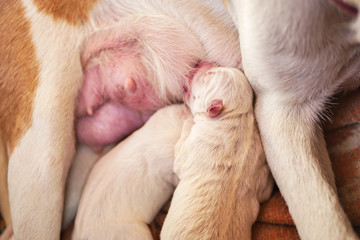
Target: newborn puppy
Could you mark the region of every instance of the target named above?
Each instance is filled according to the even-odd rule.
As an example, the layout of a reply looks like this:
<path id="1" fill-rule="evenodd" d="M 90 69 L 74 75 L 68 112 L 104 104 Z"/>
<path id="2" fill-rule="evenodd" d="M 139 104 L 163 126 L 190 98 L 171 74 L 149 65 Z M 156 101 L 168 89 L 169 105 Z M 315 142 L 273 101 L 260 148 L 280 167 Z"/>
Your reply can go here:
<path id="1" fill-rule="evenodd" d="M 190 92 L 185 100 L 190 107 L 194 117 L 194 124 L 190 119 L 185 122 L 180 138 L 175 148 L 175 156 L 174 169 L 180 180 L 174 194 L 168 214 L 160 237 L 165 240 L 184 239 L 200 240 L 213 239 L 219 240 L 226 239 L 251 239 L 251 228 L 256 219 L 259 209 L 259 203 L 265 200 L 270 196 L 273 186 L 273 181 L 268 168 L 254 117 L 252 89 L 243 73 L 233 68 L 211 68 L 209 71 L 195 73 Z"/>
<path id="2" fill-rule="evenodd" d="M 173 171 L 174 147 L 181 133 L 184 120 L 192 117 L 190 112 L 185 105 L 172 105 L 156 112 L 143 127 L 123 141 L 100 159 L 95 165 L 90 174 L 81 197 L 79 208 L 76 218 L 73 239 L 118 239 L 135 240 L 140 239 L 144 240 L 153 238 L 147 225 L 151 222 L 162 206 L 170 197 L 178 180 Z"/>

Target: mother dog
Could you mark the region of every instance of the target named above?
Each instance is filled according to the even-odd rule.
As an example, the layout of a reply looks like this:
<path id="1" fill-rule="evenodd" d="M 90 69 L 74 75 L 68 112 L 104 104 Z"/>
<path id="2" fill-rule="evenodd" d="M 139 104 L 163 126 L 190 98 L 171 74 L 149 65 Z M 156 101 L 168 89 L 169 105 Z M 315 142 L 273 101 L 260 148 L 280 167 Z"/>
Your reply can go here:
<path id="1" fill-rule="evenodd" d="M 249 1 L 241 0 L 224 3 L 229 10 L 240 33 L 240 46 L 235 32 L 220 2 L 200 0 L 165 1 L 100 0 L 82 1 L 16 0 L 0 2 L 0 60 L 0 172 L 1 210 L 8 225 L 13 224 L 14 234 L 17 239 L 59 239 L 65 179 L 75 148 L 74 120 L 76 101 L 83 78 L 81 56 L 91 55 L 111 46 L 115 38 L 103 44 L 85 44 L 95 31 L 107 31 L 123 21 L 142 16 L 161 16 L 165 18 L 164 25 L 175 26 L 187 35 L 178 34 L 171 38 L 165 37 L 166 51 L 174 50 L 171 59 L 187 59 L 186 67 L 178 68 L 156 58 L 163 50 L 149 52 L 155 63 L 146 67 L 149 72 L 154 71 L 149 82 L 163 104 L 181 99 L 182 81 L 200 60 L 215 62 L 221 66 L 240 67 L 240 47 L 244 69 L 257 95 L 256 112 L 267 158 L 276 181 L 287 203 L 302 238 L 307 239 L 357 239 L 338 201 L 330 163 L 321 131 L 318 124 L 329 98 L 338 90 L 359 87 L 359 47 L 355 44 L 350 26 L 353 19 L 326 0 L 318 1 L 305 0 Z M 194 43 L 200 48 L 195 53 L 188 49 L 176 50 L 176 45 L 193 46 L 185 43 Z M 163 77 L 169 72 L 173 72 L 172 78 Z M 183 53 L 193 55 L 185 58 Z"/>

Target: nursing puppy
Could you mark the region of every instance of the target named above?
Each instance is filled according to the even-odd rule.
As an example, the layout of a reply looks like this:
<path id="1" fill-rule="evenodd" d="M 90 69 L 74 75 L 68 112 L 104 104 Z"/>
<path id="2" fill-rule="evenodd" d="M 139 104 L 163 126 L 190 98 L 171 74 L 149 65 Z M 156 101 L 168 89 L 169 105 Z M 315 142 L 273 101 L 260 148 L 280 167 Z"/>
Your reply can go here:
<path id="1" fill-rule="evenodd" d="M 232 16 L 240 34 L 241 46 L 231 21 L 225 14 L 220 1 L 212 0 L 154 1 L 110 0 L 73 1 L 4 0 L 0 2 L 0 31 L 2 35 L 2 44 L 0 50 L 0 127 L 0 208 L 7 225 L 14 223 L 14 235 L 19 239 L 59 239 L 63 204 L 65 179 L 75 150 L 74 115 L 77 98 L 88 67 L 81 59 L 96 57 L 104 50 L 114 50 L 122 31 L 117 32 L 117 25 L 134 27 L 131 22 L 143 17 L 156 17 L 164 28 L 148 25 L 162 37 L 152 38 L 157 44 L 146 52 L 154 61 L 146 61 L 151 73 L 146 82 L 160 94 L 161 105 L 181 100 L 184 79 L 198 61 L 203 60 L 217 63 L 221 66 L 240 67 L 240 47 L 242 53 L 244 69 L 257 97 L 255 109 L 266 156 L 275 179 L 287 203 L 302 238 L 307 239 L 352 239 L 356 238 L 337 198 L 332 170 L 318 121 L 323 115 L 326 104 L 335 92 L 359 87 L 359 50 L 352 25 L 354 18 L 348 16 L 327 0 L 302 0 L 267 2 L 258 0 L 250 1 L 237 0 L 224 2 Z M 96 33 L 101 36 L 91 41 Z M 144 26 L 136 29 L 148 29 Z"/>
<path id="2" fill-rule="evenodd" d="M 82 194 L 74 228 L 73 239 L 122 239 L 126 240 L 153 239 L 147 224 L 151 222 L 165 202 L 169 199 L 178 181 L 177 177 L 173 171 L 174 147 L 180 136 L 184 120 L 192 119 L 192 115 L 185 105 L 172 105 L 157 111 L 144 126 L 111 150 L 97 162 L 91 171 Z"/>
<path id="3" fill-rule="evenodd" d="M 81 105 L 87 114 L 97 116 L 115 105 L 113 111 L 127 118 L 126 112 L 135 113 L 139 111 L 153 111 L 166 105 L 182 100 L 184 86 L 187 76 L 200 60 L 214 62 L 222 66 L 239 67 L 241 62 L 238 38 L 236 30 L 220 1 L 202 0 L 165 1 L 129 0 L 107 0 L 73 1 L 5 0 L 0 2 L 0 27 L 1 37 L 0 58 L 0 83 L 0 208 L 8 226 L 13 223 L 13 231 L 16 239 L 59 239 L 63 209 L 65 182 L 70 164 L 75 152 L 75 117 L 83 117 L 84 112 L 76 111 L 76 106 Z M 121 84 L 129 87 L 125 93 L 131 95 L 133 89 L 138 89 L 134 99 L 120 94 L 117 104 L 104 102 L 117 93 L 108 91 L 105 99 L 91 96 L 82 101 L 82 84 L 95 83 L 106 90 L 111 89 L 110 85 L 104 86 L 113 82 L 99 82 L 99 77 L 106 76 L 98 74 L 95 60 L 108 53 L 107 62 L 101 64 L 106 71 L 101 73 L 119 73 L 118 69 L 124 69 L 125 75 L 116 75 L 118 90 L 122 90 Z M 122 56 L 117 47 L 132 45 L 138 46 L 128 65 L 121 60 Z M 123 124 L 125 135 L 133 132 L 134 123 Z M 131 75 L 138 66 L 142 72 L 141 79 Z M 91 143 L 93 148 L 99 150 L 103 147 L 97 143 Z M 144 110 L 139 107 L 141 100 L 147 106 Z M 88 140 L 95 136 L 85 134 Z M 109 144 L 101 138 L 100 144 Z M 143 97 L 140 92 L 151 94 Z M 130 77 L 137 83 L 133 85 Z M 105 129 L 111 134 L 111 129 Z"/>
<path id="4" fill-rule="evenodd" d="M 66 183 L 64 201 L 64 205 L 62 223 L 62 228 L 65 229 L 72 223 L 75 217 L 82 192 L 85 185 L 86 180 L 93 166 L 101 157 L 103 155 L 113 147 L 115 147 L 111 145 L 107 146 L 101 154 L 96 153 L 89 147 L 83 144 L 79 144 L 71 166 L 68 175 Z"/>
<path id="5" fill-rule="evenodd" d="M 170 208 L 162 229 L 161 238 L 165 240 L 182 239 L 192 239 L 196 240 L 213 239 L 221 240 L 232 239 L 251 239 L 251 228 L 256 219 L 259 209 L 259 203 L 269 198 L 273 188 L 273 181 L 265 157 L 254 117 L 252 89 L 243 73 L 237 69 L 231 68 L 209 68 L 208 72 L 197 72 L 191 84 L 190 96 L 185 100 L 188 104 L 194 117 L 194 123 L 190 120 L 186 121 L 180 139 L 176 145 L 174 169 L 180 180 L 173 197 Z"/>
<path id="6" fill-rule="evenodd" d="M 331 97 L 337 92 L 350 90 L 360 86 L 360 52 L 359 41 L 356 37 L 360 29 L 353 24 L 356 18 L 339 9 L 343 2 L 336 0 L 332 2 L 325 0 L 316 1 L 308 0 L 249 1 L 241 0 L 224 1 L 238 28 L 244 71 L 256 95 L 255 111 L 267 160 L 275 180 L 287 204 L 298 231 L 302 239 L 358 239 L 338 200 L 334 176 L 319 121 L 326 116 L 326 105 L 331 101 Z"/>

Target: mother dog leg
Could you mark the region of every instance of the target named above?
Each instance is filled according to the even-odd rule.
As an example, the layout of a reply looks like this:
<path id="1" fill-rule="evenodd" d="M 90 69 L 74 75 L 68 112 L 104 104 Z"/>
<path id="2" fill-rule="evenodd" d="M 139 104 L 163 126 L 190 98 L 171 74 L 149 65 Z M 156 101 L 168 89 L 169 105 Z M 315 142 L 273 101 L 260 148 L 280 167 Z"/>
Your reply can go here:
<path id="1" fill-rule="evenodd" d="M 238 25 L 239 31 L 244 70 L 257 96 L 256 114 L 268 162 L 274 177 L 287 203 L 300 235 L 302 239 L 357 239 L 349 221 L 341 207 L 336 192 L 334 178 L 322 133 L 318 125 L 319 117 L 327 101 L 351 75 L 351 72 L 359 72 L 355 66 L 359 66 L 358 51 L 350 42 L 350 32 L 345 28 L 350 20 L 327 1 L 286 1 L 240 1 L 227 4 L 235 10 L 232 14 Z"/>
<path id="2" fill-rule="evenodd" d="M 8 30 L 9 34 L 20 34 L 18 38 L 19 44 L 12 43 L 8 45 L 10 50 L 4 55 L 13 62 L 8 63 L 9 69 L 15 68 L 12 75 L 4 76 L 5 86 L 10 85 L 5 91 L 9 91 L 7 98 L 15 93 L 19 94 L 18 98 L 11 102 L 9 108 L 13 109 L 17 102 L 18 111 L 14 113 L 14 120 L 7 122 L 7 129 L 22 129 L 20 133 L 14 137 L 5 139 L 9 153 L 9 164 L 8 177 L 10 204 L 15 239 L 58 239 L 60 235 L 61 219 L 63 200 L 63 192 L 66 175 L 74 149 L 74 131 L 73 126 L 75 99 L 78 89 L 77 81 L 81 76 L 80 58 L 77 45 L 80 41 L 77 27 L 70 26 L 65 22 L 55 21 L 50 17 L 38 12 L 37 8 L 30 2 L 24 0 L 24 6 L 20 7 L 21 3 L 17 3 L 24 22 L 18 24 L 28 26 L 27 32 L 22 32 L 21 27 L 13 26 L 14 31 Z M 14 81 L 8 78 L 13 78 L 18 81 L 18 85 L 14 86 Z M 15 89 L 12 93 L 10 87 L 17 87 L 21 89 Z M 25 43 L 21 33 L 25 36 Z M 12 10 L 9 14 L 15 14 Z"/>

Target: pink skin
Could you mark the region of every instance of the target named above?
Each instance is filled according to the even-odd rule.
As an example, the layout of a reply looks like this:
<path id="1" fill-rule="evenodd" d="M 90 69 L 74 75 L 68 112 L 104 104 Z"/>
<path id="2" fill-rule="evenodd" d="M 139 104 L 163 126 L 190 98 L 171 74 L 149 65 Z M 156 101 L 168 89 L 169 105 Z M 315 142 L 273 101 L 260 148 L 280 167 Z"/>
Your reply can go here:
<path id="1" fill-rule="evenodd" d="M 184 102 L 187 102 L 189 99 L 191 95 L 191 86 L 192 82 L 201 80 L 205 73 L 212 68 L 217 66 L 216 64 L 208 62 L 200 62 L 196 68 L 188 75 L 188 85 L 183 87 L 185 92 L 184 95 Z"/>
<path id="2" fill-rule="evenodd" d="M 223 101 L 220 99 L 216 99 L 211 102 L 206 111 L 206 116 L 210 118 L 214 118 L 218 116 L 221 112 L 223 108 Z"/>
<path id="3" fill-rule="evenodd" d="M 78 105 L 76 114 L 78 119 L 76 125 L 76 129 L 78 141 L 92 147 L 94 151 L 99 152 L 107 145 L 121 140 L 134 131 L 142 126 L 154 111 L 164 106 L 164 101 L 162 101 L 148 79 L 146 70 L 141 61 L 141 49 L 136 42 L 119 42 L 116 47 L 110 48 L 100 49 L 98 53 L 92 52 L 87 59 L 83 59 L 84 67 L 84 78 L 83 85 L 80 91 Z M 192 79 L 196 80 L 215 65 L 208 62 L 201 62 L 194 70 L 187 74 L 189 83 L 185 84 L 191 84 Z M 217 110 L 221 111 L 220 106 L 214 106 L 208 111 L 212 117 Z M 188 86 L 184 86 L 186 97 Z"/>
<path id="4" fill-rule="evenodd" d="M 137 129 L 141 127 L 155 110 L 160 108 L 162 104 L 155 91 L 146 78 L 146 71 L 140 63 L 139 56 L 135 53 L 130 51 L 124 52 L 120 50 L 108 49 L 102 51 L 97 57 L 89 61 L 85 67 L 83 86 L 80 91 L 77 112 L 77 119 L 76 129 L 78 141 L 92 147 L 94 151 L 101 152 L 104 146 L 119 141 Z"/>
<path id="5" fill-rule="evenodd" d="M 201 83 L 204 83 L 204 76 L 205 76 L 212 71 L 208 71 L 215 67 L 218 67 L 213 63 L 205 62 L 201 62 L 198 66 L 189 76 L 188 82 L 189 86 L 184 87 L 185 91 L 184 96 L 184 102 L 188 104 L 189 100 L 192 95 L 191 93 L 192 83 L 196 82 L 201 81 Z M 218 116 L 221 112 L 223 109 L 223 101 L 220 99 L 216 99 L 212 101 L 211 102 L 207 108 L 205 113 L 208 118 L 214 118 Z"/>
<path id="6" fill-rule="evenodd" d="M 120 102 L 124 105 L 130 106 L 135 109 L 144 111 L 158 109 L 161 105 L 161 100 L 157 96 L 156 92 L 150 85 L 146 77 L 146 71 L 140 63 L 139 56 L 136 56 L 136 53 L 118 51 L 114 54 L 114 50 L 105 50 L 94 60 L 89 62 L 85 68 L 84 80 L 82 89 L 80 91 L 78 106 L 77 111 L 77 116 L 81 117 L 85 115 L 91 115 L 98 108 L 107 101 L 111 101 Z"/>
<path id="7" fill-rule="evenodd" d="M 148 119 L 154 111 L 162 107 L 161 101 L 152 87 L 146 78 L 146 72 L 140 62 L 137 55 L 130 51 L 125 53 L 119 50 L 115 53 L 106 51 L 115 51 L 106 49 L 95 58 L 94 62 L 90 59 L 85 67 L 84 82 L 79 94 L 76 129 L 78 141 L 89 146 L 96 152 L 101 152 L 104 146 L 117 142 L 121 140 L 143 125 Z M 217 65 L 207 62 L 201 62 L 193 71 L 188 74 L 188 82 L 184 89 L 184 100 L 186 101 L 190 95 L 189 87 L 193 81 L 201 81 L 208 70 L 209 70 Z M 213 118 L 220 114 L 223 106 L 221 100 L 214 100 L 207 110 L 207 116 Z"/>
<path id="8" fill-rule="evenodd" d="M 146 113 L 130 109 L 118 103 L 108 102 L 96 110 L 92 116 L 86 116 L 79 118 L 76 124 L 76 129 L 78 140 L 83 143 L 91 147 L 96 152 L 101 152 L 104 146 L 121 140 L 143 125 L 149 118 L 153 112 Z"/>
<path id="9" fill-rule="evenodd" d="M 190 34 L 188 29 L 180 23 L 169 21 L 163 21 L 169 18 L 163 16 L 159 17 L 149 16 L 150 17 L 132 18 L 126 19 L 122 22 L 110 28 L 98 31 L 91 35 L 84 43 L 81 59 L 84 74 L 83 85 L 80 91 L 76 113 L 77 121 L 77 137 L 80 142 L 88 144 L 98 151 L 107 144 L 119 141 L 144 123 L 143 115 L 148 115 L 167 104 L 181 100 L 183 92 L 181 87 L 188 84 L 187 79 L 193 68 L 206 54 L 198 39 Z"/>

